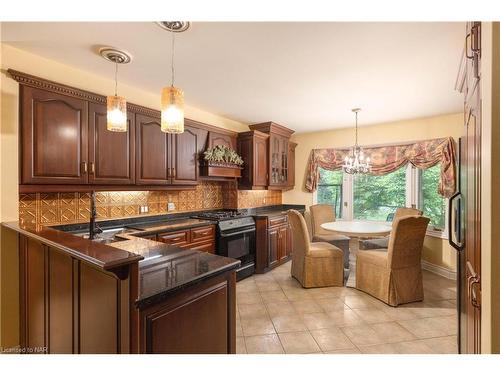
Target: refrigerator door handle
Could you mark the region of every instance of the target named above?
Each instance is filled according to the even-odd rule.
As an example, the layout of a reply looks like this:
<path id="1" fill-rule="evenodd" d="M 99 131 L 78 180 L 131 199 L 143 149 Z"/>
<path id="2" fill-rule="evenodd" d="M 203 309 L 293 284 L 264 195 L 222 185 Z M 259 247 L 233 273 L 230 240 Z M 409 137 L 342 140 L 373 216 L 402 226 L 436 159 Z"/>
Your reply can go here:
<path id="1" fill-rule="evenodd" d="M 448 240 L 450 245 L 454 248 L 459 251 L 463 250 L 464 246 L 461 227 L 462 229 L 461 200 L 461 193 L 457 191 L 453 196 L 449 198 L 448 223 Z"/>

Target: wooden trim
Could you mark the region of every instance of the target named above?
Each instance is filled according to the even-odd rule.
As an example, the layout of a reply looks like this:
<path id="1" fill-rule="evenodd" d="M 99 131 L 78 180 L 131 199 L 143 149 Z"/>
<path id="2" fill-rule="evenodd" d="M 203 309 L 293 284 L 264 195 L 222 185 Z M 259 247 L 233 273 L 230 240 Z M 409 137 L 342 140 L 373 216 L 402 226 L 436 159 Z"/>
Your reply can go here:
<path id="1" fill-rule="evenodd" d="M 19 187 L 19 193 L 23 193 L 30 194 L 28 193 L 59 192 L 80 192 L 103 191 L 150 191 L 173 190 L 195 190 L 197 185 L 82 185 L 78 184 L 58 185 L 49 185 L 35 184 L 31 185 L 25 184 L 21 184 Z"/>
<path id="2" fill-rule="evenodd" d="M 456 280 L 457 276 L 457 272 L 449 269 L 445 267 L 436 265 L 431 263 L 424 260 L 421 260 L 422 269 L 426 270 L 430 272 L 452 280 Z"/>
<path id="3" fill-rule="evenodd" d="M 45 79 L 22 72 L 12 69 L 8 69 L 7 72 L 14 80 L 23 85 L 61 94 L 99 104 L 106 105 L 106 96 L 95 93 Z M 236 136 L 238 133 L 233 131 L 186 118 L 185 121 L 190 125 L 194 127 L 232 136 Z M 127 107 L 128 111 L 152 117 L 160 117 L 162 113 L 158 110 L 128 102 Z"/>
<path id="4" fill-rule="evenodd" d="M 265 123 L 261 123 L 249 125 L 250 130 L 255 130 L 260 131 L 266 133 L 272 133 L 280 135 L 289 138 L 294 132 L 294 131 L 286 127 L 273 122 L 263 122 Z"/>

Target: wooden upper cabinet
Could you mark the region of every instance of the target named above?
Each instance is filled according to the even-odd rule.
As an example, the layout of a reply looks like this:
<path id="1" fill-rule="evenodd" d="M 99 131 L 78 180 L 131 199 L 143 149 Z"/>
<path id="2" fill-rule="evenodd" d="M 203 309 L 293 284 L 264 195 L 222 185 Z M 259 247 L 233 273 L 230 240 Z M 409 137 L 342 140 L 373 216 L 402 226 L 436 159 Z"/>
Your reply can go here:
<path id="1" fill-rule="evenodd" d="M 21 153 L 22 161 L 21 184 L 84 184 L 88 182 L 87 135 L 88 103 L 83 100 L 25 86 L 20 86 L 21 94 Z"/>
<path id="2" fill-rule="evenodd" d="M 266 175 L 266 185 L 268 189 L 285 189 L 289 188 L 289 180 L 294 181 L 294 166 L 290 169 L 289 160 L 289 139 L 293 131 L 285 127 L 272 122 L 265 122 L 267 123 L 255 124 L 249 126 L 252 131 L 258 131 L 268 135 L 267 146 L 267 158 L 264 159 L 259 154 L 258 164 L 253 166 L 259 170 L 252 172 L 259 174 L 259 184 L 263 179 L 263 172 L 265 169 Z M 263 167 L 263 159 L 268 164 Z"/>
<path id="3" fill-rule="evenodd" d="M 184 133 L 173 135 L 171 137 L 171 154 L 172 156 L 170 160 L 171 176 L 171 183 L 175 185 L 193 185 L 197 184 L 198 178 L 198 134 L 196 129 L 189 126 L 185 126 Z"/>
<path id="4" fill-rule="evenodd" d="M 238 136 L 238 152 L 242 157 L 244 161 L 242 176 L 238 181 L 238 185 L 240 189 L 265 189 L 268 184 L 268 163 L 267 159 L 268 153 L 268 141 L 269 135 L 258 131 L 251 131 L 247 132 L 241 133 Z"/>
<path id="5" fill-rule="evenodd" d="M 107 110 L 105 105 L 91 103 L 89 107 L 89 183 L 94 184 L 135 184 L 135 115 L 129 112 L 127 115 L 128 128 L 127 132 L 115 132 L 107 130 Z"/>
<path id="6" fill-rule="evenodd" d="M 168 161 L 169 149 L 168 134 L 161 131 L 161 122 L 160 118 L 137 114 L 135 119 L 136 125 L 136 183 L 143 185 L 158 185 L 169 184 L 170 177 Z"/>

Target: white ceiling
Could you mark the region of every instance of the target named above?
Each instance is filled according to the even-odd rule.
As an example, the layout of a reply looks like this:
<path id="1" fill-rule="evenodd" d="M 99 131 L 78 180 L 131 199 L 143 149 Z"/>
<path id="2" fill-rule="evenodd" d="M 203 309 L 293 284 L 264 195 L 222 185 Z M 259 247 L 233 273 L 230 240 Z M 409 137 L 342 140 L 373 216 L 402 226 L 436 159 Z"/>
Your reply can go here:
<path id="1" fill-rule="evenodd" d="M 301 132 L 353 126 L 352 107 L 361 107 L 360 126 L 369 124 L 458 112 L 462 110 L 462 98 L 453 88 L 463 45 L 464 23 L 320 23 L 276 22 L 264 23 L 252 22 L 241 23 L 195 22 L 188 31 L 176 37 L 176 85 L 184 89 L 187 104 L 247 123 L 274 121 Z M 163 86 L 170 83 L 170 34 L 153 23 L 48 23 L 2 23 L 3 42 L 39 55 L 101 75 L 110 74 L 109 64 L 95 54 L 97 46 L 110 45 L 129 51 L 133 56 L 133 62 L 120 70 L 120 81 L 158 94 Z"/>

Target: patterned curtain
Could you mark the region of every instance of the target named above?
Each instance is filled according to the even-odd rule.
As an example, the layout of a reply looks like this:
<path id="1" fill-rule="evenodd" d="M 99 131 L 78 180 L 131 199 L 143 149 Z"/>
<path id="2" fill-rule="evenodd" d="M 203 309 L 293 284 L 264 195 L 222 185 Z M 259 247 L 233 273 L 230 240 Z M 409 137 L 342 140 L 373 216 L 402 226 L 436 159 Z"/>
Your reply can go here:
<path id="1" fill-rule="evenodd" d="M 439 194 L 445 197 L 449 197 L 455 192 L 456 186 L 456 167 L 455 144 L 454 139 L 450 137 L 417 142 L 410 144 L 363 148 L 366 157 L 370 157 L 371 163 L 371 175 L 384 175 L 393 172 L 409 163 L 420 169 L 427 169 L 441 162 L 441 172 L 438 190 Z M 315 149 L 311 151 L 307 172 L 305 187 L 310 193 L 316 190 L 319 177 L 319 167 L 332 171 L 341 169 L 345 156 L 349 154 L 352 150 L 342 149 Z"/>

